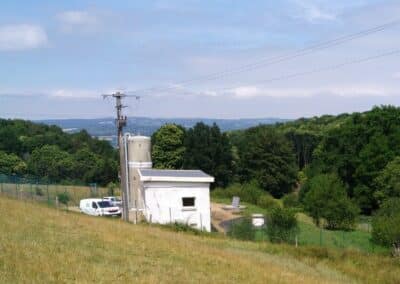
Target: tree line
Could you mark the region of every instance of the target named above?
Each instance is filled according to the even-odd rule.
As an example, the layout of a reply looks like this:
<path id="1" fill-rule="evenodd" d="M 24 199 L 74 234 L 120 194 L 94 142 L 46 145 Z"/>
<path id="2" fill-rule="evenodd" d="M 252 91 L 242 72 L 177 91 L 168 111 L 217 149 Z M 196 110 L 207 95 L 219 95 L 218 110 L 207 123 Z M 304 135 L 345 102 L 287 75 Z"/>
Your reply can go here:
<path id="1" fill-rule="evenodd" d="M 14 174 L 21 176 L 32 176 L 52 182 L 75 183 L 87 183 L 96 182 L 102 185 L 117 180 L 118 162 L 118 156 L 115 149 L 107 142 L 93 138 L 84 130 L 77 133 L 71 134 L 64 133 L 61 128 L 54 126 L 49 126 L 22 120 L 10 120 L 0 119 L 0 173 L 9 175 Z"/>
<path id="2" fill-rule="evenodd" d="M 380 106 L 363 113 L 344 114 L 336 116 L 322 116 L 273 125 L 262 125 L 243 130 L 221 133 L 217 125 L 208 126 L 202 123 L 196 124 L 193 128 L 186 130 L 178 125 L 165 125 L 153 134 L 153 160 L 156 168 L 201 169 L 217 178 L 214 187 L 229 188 L 225 192 L 229 195 L 230 185 L 238 183 L 246 185 L 241 188 L 250 188 L 255 185 L 263 191 L 277 198 L 297 196 L 302 207 L 314 220 L 316 224 L 331 229 L 353 229 L 359 213 L 370 215 L 374 213 L 392 198 L 400 198 L 400 113 L 400 109 L 393 106 Z M 243 197 L 249 195 L 243 192 Z"/>

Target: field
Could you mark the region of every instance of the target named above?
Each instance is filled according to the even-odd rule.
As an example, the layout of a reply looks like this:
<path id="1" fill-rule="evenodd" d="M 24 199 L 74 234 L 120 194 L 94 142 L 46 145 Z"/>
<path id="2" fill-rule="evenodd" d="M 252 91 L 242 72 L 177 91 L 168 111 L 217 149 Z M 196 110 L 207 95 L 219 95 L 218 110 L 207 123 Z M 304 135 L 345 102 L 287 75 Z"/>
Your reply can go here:
<path id="1" fill-rule="evenodd" d="M 318 228 L 312 221 L 311 218 L 303 213 L 298 213 L 297 216 L 299 227 L 298 242 L 300 246 L 318 246 L 332 248 L 337 248 L 341 249 L 344 248 L 362 251 L 362 252 L 377 253 L 389 253 L 387 249 L 373 244 L 370 240 L 371 236 L 369 223 L 365 220 L 357 226 L 356 230 L 352 231 L 332 231 Z M 266 214 L 266 210 L 250 203 L 240 202 L 247 207 L 243 212 L 243 214 L 248 216 L 254 213 L 259 213 Z M 230 200 L 222 198 L 213 198 L 213 201 L 229 204 Z M 261 240 L 268 238 L 264 235 L 259 233 L 257 235 L 257 239 Z"/>
<path id="2" fill-rule="evenodd" d="M 156 226 L 127 224 L 117 219 L 108 219 L 85 216 L 80 214 L 54 209 L 41 204 L 0 197 L 0 283 L 35 283 L 96 282 L 103 283 L 117 280 L 122 282 L 169 283 L 217 282 L 222 283 L 341 283 L 346 282 L 395 283 L 399 281 L 400 269 L 399 262 L 389 257 L 352 251 L 321 248 L 295 248 L 291 246 L 236 241 L 211 234 L 202 234 L 198 236 L 192 234 L 175 232 L 169 229 Z"/>

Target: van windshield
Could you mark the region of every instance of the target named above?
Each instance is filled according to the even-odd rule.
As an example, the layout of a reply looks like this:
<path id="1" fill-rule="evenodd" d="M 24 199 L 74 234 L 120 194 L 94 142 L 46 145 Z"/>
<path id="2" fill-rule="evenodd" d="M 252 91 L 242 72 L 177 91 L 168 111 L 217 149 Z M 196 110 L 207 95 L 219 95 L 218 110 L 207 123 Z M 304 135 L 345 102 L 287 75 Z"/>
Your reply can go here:
<path id="1" fill-rule="evenodd" d="M 104 208 L 113 207 L 111 203 L 108 201 L 100 201 L 98 202 L 97 202 L 100 208 Z"/>

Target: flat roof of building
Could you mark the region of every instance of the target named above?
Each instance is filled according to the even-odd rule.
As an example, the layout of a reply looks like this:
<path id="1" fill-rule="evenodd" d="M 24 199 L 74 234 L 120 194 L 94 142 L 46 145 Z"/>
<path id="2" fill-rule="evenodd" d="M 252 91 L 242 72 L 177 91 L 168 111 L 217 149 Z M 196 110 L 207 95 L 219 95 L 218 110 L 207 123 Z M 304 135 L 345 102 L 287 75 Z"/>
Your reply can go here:
<path id="1" fill-rule="evenodd" d="M 149 169 L 138 169 L 141 181 L 161 181 L 184 182 L 207 182 L 209 183 L 214 182 L 214 177 L 207 174 L 200 170 L 171 170 Z"/>

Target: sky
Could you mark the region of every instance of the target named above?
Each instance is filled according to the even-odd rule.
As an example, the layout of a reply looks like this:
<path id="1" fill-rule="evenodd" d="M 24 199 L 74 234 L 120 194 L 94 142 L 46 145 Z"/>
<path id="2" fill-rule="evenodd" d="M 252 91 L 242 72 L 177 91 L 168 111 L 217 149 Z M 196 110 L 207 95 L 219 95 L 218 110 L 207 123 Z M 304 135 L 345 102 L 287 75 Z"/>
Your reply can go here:
<path id="1" fill-rule="evenodd" d="M 400 22 L 375 33 L 274 64 L 267 64 L 270 59 L 289 56 L 313 45 L 365 30 L 391 22 L 400 20 L 400 0 L 282 0 L 278 1 L 190 0 L 183 1 L 169 0 L 140 1 L 118 0 L 57 0 L 2 0 L 0 4 L 0 117 L 32 119 L 59 118 L 94 118 L 114 116 L 114 101 L 110 99 L 103 100 L 101 94 L 117 91 L 140 95 L 142 99 L 126 98 L 124 113 L 129 116 L 163 117 L 254 118 L 294 118 L 368 110 L 376 105 L 389 104 L 400 105 L 400 67 Z M 394 51 L 390 56 L 374 57 Z M 372 56 L 374 60 L 362 61 Z"/>

